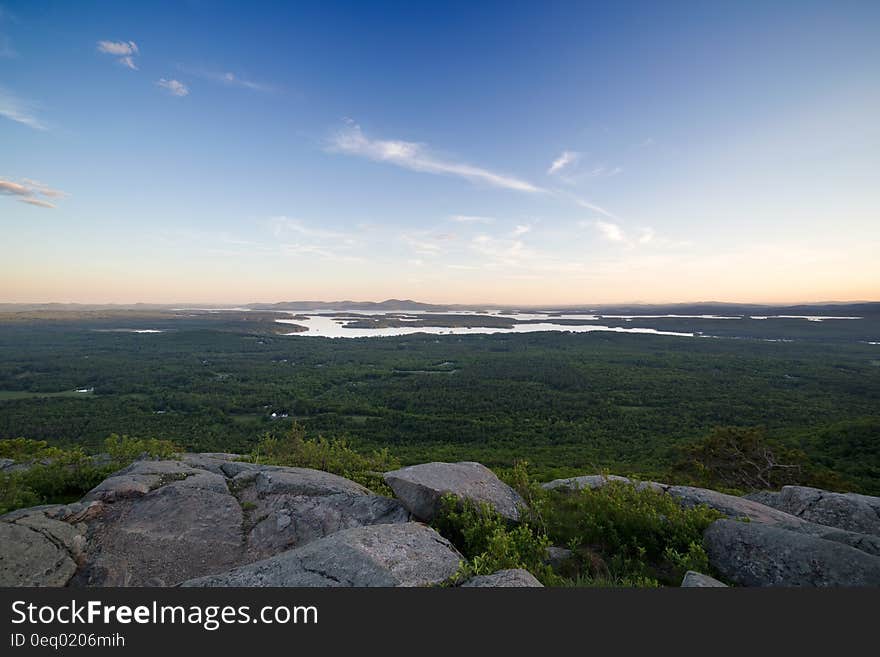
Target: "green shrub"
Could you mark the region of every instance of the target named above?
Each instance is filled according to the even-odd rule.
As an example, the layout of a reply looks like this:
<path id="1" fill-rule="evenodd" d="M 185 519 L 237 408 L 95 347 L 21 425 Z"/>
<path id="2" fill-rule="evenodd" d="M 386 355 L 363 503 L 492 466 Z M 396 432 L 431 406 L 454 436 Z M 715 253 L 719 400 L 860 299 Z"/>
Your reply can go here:
<path id="1" fill-rule="evenodd" d="M 13 439 L 6 439 L 0 440 L 0 458 L 6 458 L 11 459 L 19 463 L 26 463 L 42 459 L 46 459 L 56 457 L 63 454 L 65 451 L 57 447 L 50 447 L 46 441 L 39 441 L 20 437 Z"/>
<path id="2" fill-rule="evenodd" d="M 852 490 L 855 486 L 843 476 L 811 461 L 804 452 L 769 437 L 764 429 L 752 427 L 716 427 L 705 437 L 680 448 L 676 468 L 678 472 L 688 477 L 697 485 L 735 492 L 748 492 L 758 490 L 777 489 L 787 485 L 803 485 L 836 490 Z"/>
<path id="3" fill-rule="evenodd" d="M 111 434 L 105 441 L 104 448 L 113 460 L 124 465 L 145 457 L 166 459 L 174 457 L 180 450 L 173 442 L 166 440 L 161 440 L 153 438 L 132 438 L 126 435 Z"/>
<path id="4" fill-rule="evenodd" d="M 51 447 L 44 441 L 37 441 L 21 438 L 0 440 L 0 457 L 12 459 L 27 467 L 0 474 L 0 514 L 16 509 L 37 504 L 66 502 L 74 500 L 99 483 L 112 469 L 105 466 L 96 466 L 80 447 L 68 448 Z"/>
<path id="5" fill-rule="evenodd" d="M 475 575 L 487 575 L 503 569 L 520 568 L 528 570 L 546 585 L 558 583 L 558 579 L 550 567 L 544 563 L 550 543 L 548 536 L 535 531 L 529 524 L 513 525 L 487 504 L 477 505 L 469 501 L 462 501 L 450 494 L 441 499 L 441 507 L 433 522 L 434 527 L 452 542 L 467 559 L 460 570 L 457 579 L 462 580 Z"/>
<path id="6" fill-rule="evenodd" d="M 582 569 L 591 577 L 612 580 L 639 578 L 656 579 L 663 583 L 677 584 L 687 569 L 707 571 L 708 559 L 702 547 L 702 535 L 705 528 L 722 514 L 706 507 L 684 508 L 671 496 L 647 487 L 641 489 L 634 485 L 618 482 L 611 482 L 597 489 L 547 491 L 549 500 L 544 506 L 544 521 L 553 540 L 558 544 L 571 546 L 580 558 Z"/>
<path id="7" fill-rule="evenodd" d="M 597 489 L 570 490 L 566 489 L 545 490 L 528 475 L 527 464 L 521 463 L 500 475 L 523 496 L 529 507 L 525 521 L 547 535 L 553 545 L 568 547 L 574 556 L 560 567 L 560 573 L 573 586 L 657 586 L 661 584 L 678 585 L 687 569 L 710 573 L 707 555 L 702 546 L 702 531 L 723 514 L 706 507 L 684 508 L 673 497 L 649 487 L 613 482 Z"/>
<path id="8" fill-rule="evenodd" d="M 250 460 L 256 463 L 318 469 L 342 476 L 362 484 L 377 492 L 390 495 L 390 491 L 382 480 L 383 473 L 400 467 L 399 461 L 391 456 L 387 448 L 366 455 L 353 450 L 344 439 L 328 439 L 321 436 L 312 439 L 306 438 L 304 428 L 295 422 L 286 435 L 279 436 L 269 433 L 264 434 L 250 454 Z"/>
<path id="9" fill-rule="evenodd" d="M 80 447 L 62 448 L 48 445 L 47 441 L 38 441 L 22 438 L 0 440 L 0 458 L 9 458 L 27 467 L 0 474 L 0 514 L 19 508 L 41 504 L 65 503 L 77 500 L 113 472 L 142 457 L 169 458 L 179 450 L 169 441 L 150 439 L 136 439 L 113 434 L 105 440 L 105 450 L 110 456 L 110 462 L 96 461 Z"/>

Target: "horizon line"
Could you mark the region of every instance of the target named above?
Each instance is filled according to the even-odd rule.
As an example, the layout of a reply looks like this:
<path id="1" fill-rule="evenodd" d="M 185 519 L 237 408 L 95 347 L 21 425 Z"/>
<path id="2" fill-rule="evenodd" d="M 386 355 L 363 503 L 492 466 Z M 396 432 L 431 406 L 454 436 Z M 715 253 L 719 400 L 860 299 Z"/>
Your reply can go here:
<path id="1" fill-rule="evenodd" d="M 640 300 L 609 302 L 526 303 L 494 302 L 432 302 L 391 297 L 381 300 L 334 299 L 330 300 L 308 299 L 297 299 L 277 301 L 256 301 L 240 302 L 218 301 L 197 301 L 165 302 L 143 301 L 122 302 L 118 301 L 100 302 L 66 301 L 0 301 L 0 307 L 7 306 L 116 306 L 123 308 L 138 306 L 171 307 L 188 307 L 211 306 L 229 308 L 262 305 L 299 304 L 385 304 L 392 302 L 430 306 L 440 306 L 524 308 L 552 308 L 592 306 L 596 307 L 621 306 L 728 305 L 779 306 L 817 305 L 844 305 L 880 303 L 880 299 L 858 299 L 842 300 L 838 299 L 785 301 L 733 301 L 711 300 L 683 301 L 648 301 Z"/>

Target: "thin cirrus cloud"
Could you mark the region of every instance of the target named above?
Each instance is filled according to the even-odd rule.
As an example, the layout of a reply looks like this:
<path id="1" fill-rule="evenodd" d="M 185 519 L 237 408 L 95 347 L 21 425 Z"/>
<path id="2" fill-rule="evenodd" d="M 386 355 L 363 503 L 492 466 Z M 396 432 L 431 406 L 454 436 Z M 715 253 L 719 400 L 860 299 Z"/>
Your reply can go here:
<path id="1" fill-rule="evenodd" d="M 658 236 L 655 230 L 649 227 L 641 228 L 635 237 L 616 223 L 600 220 L 596 221 L 583 221 L 578 224 L 583 228 L 592 228 L 598 232 L 603 239 L 609 242 L 626 246 L 627 248 L 644 247 L 667 249 L 678 249 L 691 247 L 693 242 L 685 241 L 677 241 Z"/>
<path id="2" fill-rule="evenodd" d="M 51 188 L 44 184 L 30 179 L 23 179 L 19 182 L 4 179 L 0 179 L 0 195 L 15 197 L 20 202 L 39 207 L 48 208 L 56 208 L 55 204 L 45 199 L 59 199 L 68 195 L 64 192 Z"/>
<path id="3" fill-rule="evenodd" d="M 220 74 L 214 74 L 209 77 L 229 86 L 244 88 L 255 91 L 266 92 L 272 91 L 272 87 L 268 85 L 241 77 L 231 72 L 227 72 Z"/>
<path id="4" fill-rule="evenodd" d="M 29 127 L 36 130 L 47 130 L 48 126 L 34 114 L 34 103 L 22 99 L 0 86 L 0 116 Z"/>
<path id="5" fill-rule="evenodd" d="M 189 89 L 186 85 L 175 79 L 169 79 L 161 78 L 155 83 L 160 87 L 164 89 L 173 96 L 182 97 L 189 95 Z"/>
<path id="6" fill-rule="evenodd" d="M 275 87 L 269 84 L 253 80 L 239 74 L 232 72 L 220 72 L 196 68 L 190 68 L 182 65 L 178 65 L 177 69 L 186 74 L 227 86 L 265 93 L 270 93 L 275 91 Z"/>
<path id="7" fill-rule="evenodd" d="M 423 144 L 399 140 L 389 140 L 373 139 L 367 137 L 356 123 L 349 121 L 344 129 L 334 134 L 327 147 L 328 151 L 366 158 L 374 161 L 392 164 L 409 170 L 440 175 L 459 177 L 475 183 L 481 183 L 500 188 L 529 193 L 543 192 L 544 190 L 524 180 L 465 163 L 447 160 L 430 153 Z"/>
<path id="8" fill-rule="evenodd" d="M 139 49 L 137 45 L 134 41 L 118 41 L 120 42 L 106 40 L 102 40 L 97 42 L 97 48 L 99 52 L 117 57 L 117 62 L 123 66 L 132 70 L 138 70 L 133 57 L 139 54 Z"/>
<path id="9" fill-rule="evenodd" d="M 281 238 L 287 235 L 293 234 L 311 238 L 331 240 L 350 244 L 354 242 L 353 237 L 346 233 L 318 228 L 309 225 L 300 219 L 283 216 L 276 216 L 269 219 L 268 225 L 274 237 Z"/>
<path id="10" fill-rule="evenodd" d="M 577 197 L 572 197 L 572 200 L 579 206 L 596 212 L 608 218 L 614 219 L 615 218 L 614 214 L 602 207 L 596 204 Z"/>
<path id="11" fill-rule="evenodd" d="M 547 172 L 548 175 L 555 175 L 560 173 L 567 167 L 577 162 L 580 156 L 579 153 L 572 151 L 563 151 L 552 163 Z"/>

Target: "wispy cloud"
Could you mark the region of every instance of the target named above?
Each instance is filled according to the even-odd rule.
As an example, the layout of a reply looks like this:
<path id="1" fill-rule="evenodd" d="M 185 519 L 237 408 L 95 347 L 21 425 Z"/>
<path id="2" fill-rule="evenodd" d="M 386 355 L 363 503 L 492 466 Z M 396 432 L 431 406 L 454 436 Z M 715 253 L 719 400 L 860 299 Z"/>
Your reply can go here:
<path id="1" fill-rule="evenodd" d="M 552 163 L 547 172 L 548 175 L 554 175 L 559 173 L 564 169 L 578 160 L 580 156 L 579 153 L 572 151 L 563 151 Z"/>
<path id="2" fill-rule="evenodd" d="M 327 149 L 331 152 L 344 153 L 394 165 L 420 172 L 459 177 L 473 182 L 521 192 L 534 193 L 545 191 L 531 183 L 517 178 L 465 163 L 446 160 L 430 153 L 423 144 L 399 140 L 384 140 L 368 138 L 356 123 L 348 122 L 345 128 L 336 133 L 329 142 Z"/>
<path id="3" fill-rule="evenodd" d="M 422 234 L 407 234 L 400 235 L 400 239 L 417 255 L 434 257 L 439 255 L 445 251 L 444 242 L 448 242 L 448 236 L 444 236 L 444 239 L 439 239 L 435 236 Z"/>
<path id="4" fill-rule="evenodd" d="M 619 243 L 626 242 L 627 238 L 624 232 L 620 226 L 614 223 L 599 220 L 593 223 L 595 227 L 605 240 L 612 242 L 616 242 Z"/>
<path id="5" fill-rule="evenodd" d="M 469 223 L 490 224 L 495 222 L 495 218 L 491 217 L 468 215 L 451 215 L 448 220 L 459 223 Z"/>
<path id="6" fill-rule="evenodd" d="M 29 198 L 20 199 L 20 202 L 40 207 L 48 208 L 53 209 L 57 206 L 45 200 Z"/>
<path id="7" fill-rule="evenodd" d="M 572 197 L 575 203 L 581 207 L 591 210 L 609 218 L 615 218 L 614 214 L 598 205 L 577 197 Z"/>
<path id="8" fill-rule="evenodd" d="M 30 191 L 23 185 L 7 180 L 0 180 L 0 193 L 7 195 L 15 195 L 26 196 L 30 195 Z"/>
<path id="9" fill-rule="evenodd" d="M 583 221 L 578 224 L 583 228 L 589 228 L 595 230 L 607 241 L 625 246 L 630 249 L 645 247 L 653 249 L 676 249 L 689 247 L 693 244 L 688 241 L 678 241 L 659 236 L 652 227 L 643 227 L 635 231 L 626 231 L 618 223 L 599 221 Z"/>
<path id="10" fill-rule="evenodd" d="M 138 70 L 134 60 L 134 56 L 139 54 L 139 49 L 137 45 L 134 41 L 115 41 L 103 40 L 97 42 L 97 48 L 99 52 L 117 57 L 117 62 L 122 65 L 132 70 Z"/>
<path id="11" fill-rule="evenodd" d="M 22 183 L 26 185 L 35 193 L 52 198 L 62 198 L 70 195 L 65 192 L 55 189 L 54 189 L 43 183 L 29 178 L 22 178 Z"/>
<path id="12" fill-rule="evenodd" d="M 269 219 L 269 226 L 271 231 L 276 238 L 282 238 L 286 235 L 294 234 L 312 238 L 332 240 L 347 242 L 353 241 L 350 235 L 346 233 L 318 228 L 309 225 L 305 222 L 299 219 L 285 216 L 277 216 Z"/>
<path id="13" fill-rule="evenodd" d="M 187 74 L 231 87 L 241 88 L 264 93 L 275 92 L 275 86 L 263 82 L 259 82 L 233 72 L 221 72 L 189 67 L 181 65 L 177 69 Z"/>
<path id="14" fill-rule="evenodd" d="M 22 179 L 18 182 L 5 179 L 0 179 L 0 195 L 15 197 L 20 202 L 36 206 L 47 208 L 54 208 L 57 207 L 45 198 L 59 199 L 68 195 L 64 192 L 51 188 L 40 182 L 28 179 Z"/>
<path id="15" fill-rule="evenodd" d="M 45 123 L 34 115 L 34 103 L 22 99 L 4 88 L 0 87 L 0 115 L 8 119 L 37 130 L 47 130 L 48 128 Z"/>
<path id="16" fill-rule="evenodd" d="M 313 226 L 302 220 L 285 216 L 276 216 L 268 220 L 269 229 L 283 255 L 314 256 L 326 260 L 331 260 L 343 262 L 361 262 L 363 258 L 352 254 L 353 248 L 357 246 L 358 240 L 351 233 L 329 230 Z"/>
<path id="17" fill-rule="evenodd" d="M 614 167 L 610 167 L 603 164 L 594 167 L 594 168 L 582 174 L 582 177 L 594 178 L 605 177 L 613 177 L 623 172 L 623 168 L 618 166 Z"/>
<path id="18" fill-rule="evenodd" d="M 517 225 L 512 232 L 513 237 L 518 237 L 527 233 L 531 231 L 532 227 L 526 224 L 527 225 Z"/>
<path id="19" fill-rule="evenodd" d="M 184 97 L 190 94 L 189 89 L 186 85 L 175 79 L 168 79 L 162 78 L 155 83 L 166 90 L 172 95 L 179 97 Z"/>

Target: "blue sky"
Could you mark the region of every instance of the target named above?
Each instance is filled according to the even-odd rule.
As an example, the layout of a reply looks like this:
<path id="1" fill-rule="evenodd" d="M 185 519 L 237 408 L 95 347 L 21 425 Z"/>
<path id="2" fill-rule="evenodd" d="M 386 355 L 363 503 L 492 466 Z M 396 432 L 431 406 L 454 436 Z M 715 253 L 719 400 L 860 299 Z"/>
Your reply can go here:
<path id="1" fill-rule="evenodd" d="M 576 303 L 648 301 L 790 301 L 880 298 L 880 4 L 875 2 L 601 3 L 444 3 L 0 2 L 0 301 L 165 302 L 407 297 L 439 302 Z"/>

